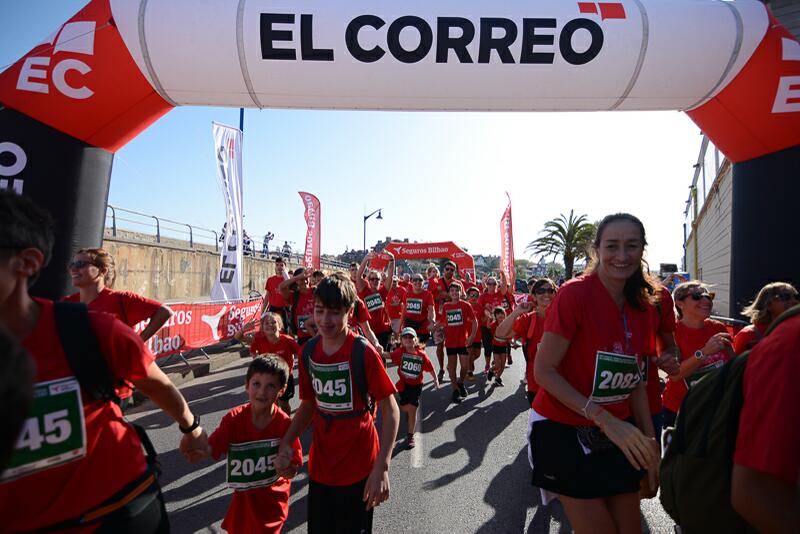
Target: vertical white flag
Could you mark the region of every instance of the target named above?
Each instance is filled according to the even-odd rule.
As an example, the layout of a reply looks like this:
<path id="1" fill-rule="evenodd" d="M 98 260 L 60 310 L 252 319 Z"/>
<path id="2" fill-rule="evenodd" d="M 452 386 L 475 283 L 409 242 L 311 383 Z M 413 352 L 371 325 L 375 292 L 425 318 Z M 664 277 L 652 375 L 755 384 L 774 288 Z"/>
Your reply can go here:
<path id="1" fill-rule="evenodd" d="M 232 301 L 241 300 L 243 260 L 242 248 L 243 238 L 242 205 L 242 133 L 239 129 L 212 122 L 217 168 L 226 209 L 226 229 L 222 244 L 219 271 L 211 292 L 211 300 L 216 301 Z"/>

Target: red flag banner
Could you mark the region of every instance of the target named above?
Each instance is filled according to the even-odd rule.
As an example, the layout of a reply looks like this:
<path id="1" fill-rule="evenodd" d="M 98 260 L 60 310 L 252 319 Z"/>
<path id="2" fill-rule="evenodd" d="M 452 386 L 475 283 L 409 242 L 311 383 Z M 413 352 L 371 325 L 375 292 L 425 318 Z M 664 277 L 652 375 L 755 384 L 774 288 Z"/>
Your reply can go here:
<path id="1" fill-rule="evenodd" d="M 316 196 L 306 192 L 299 192 L 305 208 L 305 218 L 307 225 L 307 229 L 303 264 L 306 269 L 320 269 L 320 246 L 321 224 L 321 209 L 320 202 Z"/>
<path id="2" fill-rule="evenodd" d="M 249 321 L 258 319 L 261 311 L 261 298 L 246 302 L 207 304 L 169 304 L 174 314 L 145 344 L 158 359 L 189 350 L 210 346 L 231 339 L 236 331 Z M 138 334 L 145 329 L 150 319 L 135 324 L 134 329 Z"/>
<path id="3" fill-rule="evenodd" d="M 513 241 L 512 216 L 511 209 L 512 209 L 510 196 L 506 193 L 508 197 L 509 201 L 508 205 L 500 221 L 501 243 L 500 270 L 505 273 L 509 285 L 513 293 L 515 286 L 515 271 Z"/>

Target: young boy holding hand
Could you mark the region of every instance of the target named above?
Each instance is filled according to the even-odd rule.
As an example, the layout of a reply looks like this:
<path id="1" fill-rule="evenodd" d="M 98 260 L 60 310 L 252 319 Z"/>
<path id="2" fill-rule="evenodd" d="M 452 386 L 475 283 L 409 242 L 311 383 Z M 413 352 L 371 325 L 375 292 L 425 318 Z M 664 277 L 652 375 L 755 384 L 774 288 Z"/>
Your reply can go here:
<path id="1" fill-rule="evenodd" d="M 374 507 L 387 500 L 389 495 L 389 466 L 399 420 L 399 411 L 394 397 L 395 389 L 383 365 L 381 357 L 371 345 L 348 329 L 348 319 L 357 297 L 354 285 L 344 273 L 335 273 L 322 280 L 315 290 L 314 320 L 320 335 L 311 340 L 299 362 L 299 390 L 301 402 L 283 439 L 275 462 L 279 474 L 291 468 L 293 451 L 292 444 L 313 420 L 314 426 L 309 459 L 308 532 L 371 532 Z M 365 401 L 368 395 L 377 404 L 382 416 L 380 442 L 369 406 Z M 360 369 L 364 374 L 367 392 L 359 391 L 356 385 L 361 379 L 355 374 Z"/>

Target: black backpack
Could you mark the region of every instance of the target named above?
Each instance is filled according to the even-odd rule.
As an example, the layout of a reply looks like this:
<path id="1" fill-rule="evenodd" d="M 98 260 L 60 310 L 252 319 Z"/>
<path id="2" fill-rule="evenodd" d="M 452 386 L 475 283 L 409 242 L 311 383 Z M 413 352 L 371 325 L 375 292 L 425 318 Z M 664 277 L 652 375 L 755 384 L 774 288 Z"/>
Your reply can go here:
<path id="1" fill-rule="evenodd" d="M 756 531 L 733 508 L 731 501 L 731 479 L 740 415 L 743 404 L 742 382 L 750 350 L 731 360 L 718 370 L 708 374 L 689 388 L 678 413 L 674 429 L 668 429 L 672 436 L 660 465 L 661 492 L 660 499 L 665 510 L 680 527 L 683 533 L 702 532 L 747 533 Z M 781 322 L 800 313 L 800 306 L 796 306 L 776 319 L 765 335 L 769 334 Z"/>
<path id="2" fill-rule="evenodd" d="M 361 416 L 365 412 L 374 413 L 374 406 L 371 402 L 368 393 L 368 386 L 364 362 L 364 357 L 368 342 L 363 336 L 356 336 L 353 346 L 350 365 L 355 388 L 360 396 L 366 408 L 362 410 L 358 410 L 341 414 L 330 414 L 324 413 L 318 410 L 319 415 L 328 422 L 338 419 L 347 419 Z M 303 365 L 308 374 L 309 370 L 310 359 L 317 344 L 322 340 L 318 334 L 303 345 L 301 354 Z"/>

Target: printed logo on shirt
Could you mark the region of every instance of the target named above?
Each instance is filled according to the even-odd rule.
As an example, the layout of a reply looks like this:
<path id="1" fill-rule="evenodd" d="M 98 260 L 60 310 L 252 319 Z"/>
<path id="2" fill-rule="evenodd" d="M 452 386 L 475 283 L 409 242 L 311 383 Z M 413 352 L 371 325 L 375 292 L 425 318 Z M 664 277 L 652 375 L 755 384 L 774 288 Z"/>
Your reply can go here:
<path id="1" fill-rule="evenodd" d="M 408 298 L 406 301 L 406 308 L 409 313 L 416 314 L 421 314 L 422 312 L 423 299 L 413 298 Z"/>
<path id="2" fill-rule="evenodd" d="M 453 327 L 460 326 L 464 324 L 462 310 L 460 309 L 454 309 L 446 312 L 447 325 Z"/>
<path id="3" fill-rule="evenodd" d="M 371 313 L 384 307 L 383 299 L 379 293 L 375 293 L 366 297 L 364 300 L 368 310 Z"/>

